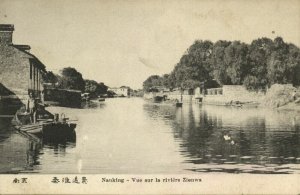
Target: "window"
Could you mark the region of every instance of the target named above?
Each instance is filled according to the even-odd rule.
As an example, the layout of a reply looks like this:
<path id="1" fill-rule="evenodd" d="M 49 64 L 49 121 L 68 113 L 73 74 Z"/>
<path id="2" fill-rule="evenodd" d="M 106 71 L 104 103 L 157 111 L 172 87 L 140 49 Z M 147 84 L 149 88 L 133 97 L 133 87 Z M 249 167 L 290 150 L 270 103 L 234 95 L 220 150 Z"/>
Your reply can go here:
<path id="1" fill-rule="evenodd" d="M 32 64 L 30 62 L 30 79 L 32 79 Z"/>

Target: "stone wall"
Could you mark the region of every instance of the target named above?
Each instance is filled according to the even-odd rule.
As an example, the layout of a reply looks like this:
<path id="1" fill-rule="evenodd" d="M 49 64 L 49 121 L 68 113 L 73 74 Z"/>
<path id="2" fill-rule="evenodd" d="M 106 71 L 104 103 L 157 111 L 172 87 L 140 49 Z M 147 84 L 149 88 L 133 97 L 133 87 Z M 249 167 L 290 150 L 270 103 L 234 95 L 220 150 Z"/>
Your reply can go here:
<path id="1" fill-rule="evenodd" d="M 247 90 L 244 86 L 240 85 L 224 85 L 223 88 L 223 94 L 213 95 L 205 95 L 204 100 L 205 103 L 218 104 L 223 104 L 227 103 L 231 101 L 252 102 L 256 102 L 260 103 L 264 101 L 265 95 L 265 93 L 261 92 L 252 92 Z"/>
<path id="2" fill-rule="evenodd" d="M 195 101 L 194 96 L 195 95 L 184 95 L 183 93 L 182 98 L 182 102 L 191 103 L 194 101 Z M 166 97 L 171 100 L 176 100 L 181 101 L 181 95 L 179 94 L 171 94 Z"/>

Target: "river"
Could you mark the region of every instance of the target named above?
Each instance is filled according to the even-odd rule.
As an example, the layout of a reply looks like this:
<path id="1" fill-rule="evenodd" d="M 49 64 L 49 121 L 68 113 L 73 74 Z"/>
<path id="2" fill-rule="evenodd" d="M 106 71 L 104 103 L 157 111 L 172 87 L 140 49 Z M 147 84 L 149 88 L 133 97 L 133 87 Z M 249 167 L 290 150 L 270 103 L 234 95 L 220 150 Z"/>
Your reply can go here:
<path id="1" fill-rule="evenodd" d="M 48 141 L 40 138 L 23 135 L 13 130 L 5 119 L 0 119 L 0 173 L 79 173 L 118 174 L 160 174 L 169 173 L 173 174 L 206 172 L 215 173 L 300 173 L 300 134 L 299 113 L 253 108 L 241 108 L 194 104 L 184 104 L 182 108 L 177 108 L 173 105 L 148 102 L 140 98 L 117 98 L 108 99 L 104 102 L 91 102 L 85 105 L 80 109 L 76 109 L 57 107 L 49 107 L 48 110 L 52 112 L 65 113 L 69 118 L 77 120 L 76 139 L 61 141 Z"/>

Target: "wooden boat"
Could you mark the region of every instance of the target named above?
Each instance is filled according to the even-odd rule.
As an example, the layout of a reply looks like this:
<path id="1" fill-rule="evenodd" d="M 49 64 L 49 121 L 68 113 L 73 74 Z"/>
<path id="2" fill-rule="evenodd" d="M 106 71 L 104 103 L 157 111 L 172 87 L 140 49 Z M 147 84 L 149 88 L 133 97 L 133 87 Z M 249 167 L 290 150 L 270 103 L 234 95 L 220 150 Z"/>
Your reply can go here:
<path id="1" fill-rule="evenodd" d="M 74 123 L 70 123 L 59 121 L 58 122 L 54 121 L 42 121 L 32 124 L 30 124 L 15 126 L 16 129 L 23 132 L 33 134 L 41 134 L 44 136 L 62 136 L 70 134 L 75 132 L 76 124 Z"/>
<path id="2" fill-rule="evenodd" d="M 37 119 L 37 122 L 33 123 L 31 121 L 29 122 L 23 119 L 23 120 L 18 118 L 18 115 L 15 116 L 16 122 L 14 126 L 18 131 L 31 134 L 47 136 L 65 136 L 70 134 L 75 133 L 76 124 L 74 123 L 70 123 L 69 119 L 64 117 L 59 118 L 59 117 L 58 113 L 57 115 L 56 113 L 54 118 L 46 119 Z M 27 117 L 30 115 L 26 114 L 22 114 L 23 118 Z"/>
<path id="3" fill-rule="evenodd" d="M 255 108 L 259 106 L 259 103 L 255 102 L 243 102 L 237 101 L 233 101 L 231 102 L 226 104 L 226 105 L 235 107 L 248 108 Z"/>
<path id="4" fill-rule="evenodd" d="M 43 129 L 43 124 L 41 123 L 38 123 L 34 124 L 30 124 L 17 126 L 13 126 L 18 130 L 26 133 L 36 134 L 38 134 L 42 133 Z"/>
<path id="5" fill-rule="evenodd" d="M 176 105 L 176 107 L 182 107 L 183 103 L 182 102 L 178 102 L 174 105 Z"/>
<path id="6" fill-rule="evenodd" d="M 155 96 L 154 98 L 154 102 L 159 102 L 163 101 L 164 97 L 162 96 Z"/>
<path id="7" fill-rule="evenodd" d="M 105 98 L 98 98 L 99 103 L 100 102 L 105 101 Z"/>

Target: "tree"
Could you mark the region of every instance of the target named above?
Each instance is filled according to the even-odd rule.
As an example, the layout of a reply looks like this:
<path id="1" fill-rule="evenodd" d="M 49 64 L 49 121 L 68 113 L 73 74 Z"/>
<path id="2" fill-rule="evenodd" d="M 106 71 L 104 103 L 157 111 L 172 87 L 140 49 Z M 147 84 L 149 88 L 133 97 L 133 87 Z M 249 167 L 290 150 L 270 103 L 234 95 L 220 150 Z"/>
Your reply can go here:
<path id="1" fill-rule="evenodd" d="M 268 70 L 267 66 L 268 67 L 267 63 L 270 55 L 273 49 L 274 45 L 272 40 L 267 38 L 260 38 L 262 39 L 253 40 L 251 44 L 248 47 L 248 66 L 249 70 L 247 72 L 245 76 L 245 79 L 247 76 L 247 82 L 243 84 L 248 88 L 252 88 L 256 90 L 265 89 L 269 82 L 268 77 L 267 79 Z M 254 80 L 254 76 L 255 78 L 255 82 L 253 82 Z M 253 83 L 252 87 L 251 83 Z M 252 80 L 252 82 L 249 81 Z"/>
<path id="2" fill-rule="evenodd" d="M 82 74 L 78 72 L 75 68 L 68 67 L 61 70 L 61 77 L 58 82 L 59 82 L 59 87 L 65 89 L 79 90 L 83 92 L 85 89 L 85 83 L 83 77 L 82 79 Z"/>
<path id="3" fill-rule="evenodd" d="M 210 60 L 212 49 L 213 44 L 209 41 L 198 41 L 198 40 L 194 42 L 194 43 L 181 58 L 179 63 L 175 66 L 174 71 L 175 78 L 176 82 L 175 83 L 176 87 L 182 87 L 182 83 L 189 81 L 187 80 L 192 80 L 196 82 L 202 82 L 211 79 L 211 75 L 210 73 L 212 68 L 211 65 Z"/>
<path id="4" fill-rule="evenodd" d="M 230 78 L 227 73 L 227 65 L 228 65 L 225 61 L 225 50 L 231 43 L 230 41 L 226 41 L 220 40 L 221 41 L 217 41 L 213 46 L 212 50 L 211 61 L 210 61 L 212 69 L 210 75 L 211 73 L 211 77 L 212 77 L 221 85 L 230 83 Z"/>
<path id="5" fill-rule="evenodd" d="M 86 93 L 90 93 L 90 96 L 93 97 L 97 97 L 97 91 L 98 83 L 96 81 L 92 80 L 85 80 L 85 91 Z"/>
<path id="6" fill-rule="evenodd" d="M 85 91 L 86 93 L 90 93 L 90 96 L 93 97 L 98 97 L 100 95 L 106 94 L 107 92 L 108 87 L 102 82 L 98 83 L 96 81 L 92 80 L 85 80 Z"/>
<path id="7" fill-rule="evenodd" d="M 220 40 L 213 44 L 212 42 L 199 40 L 195 41 L 182 56 L 170 74 L 166 74 L 161 77 L 157 75 L 150 76 L 144 83 L 144 90 L 148 90 L 152 87 L 157 86 L 162 86 L 170 88 L 193 88 L 204 82 L 207 84 L 217 82 L 221 85 L 231 84 L 238 85 L 244 84 L 248 90 L 263 90 L 267 87 L 275 83 L 291 83 L 300 86 L 300 49 L 295 45 L 285 43 L 281 37 L 278 37 L 273 40 L 264 37 L 252 41 L 250 45 L 239 41 L 232 41 L 234 42 Z M 210 86 L 212 88 L 215 84 Z"/>
<path id="8" fill-rule="evenodd" d="M 47 71 L 46 73 L 42 75 L 43 77 L 44 84 L 45 83 L 51 83 L 53 84 L 58 82 L 58 79 L 56 75 L 51 71 Z"/>
<path id="9" fill-rule="evenodd" d="M 300 86 L 300 49 L 294 45 L 293 44 L 289 44 L 288 46 L 289 51 L 289 55 L 287 61 L 288 66 L 289 64 L 288 72 L 289 70 L 288 75 L 289 75 L 292 77 L 287 80 L 291 80 L 292 84 L 296 86 Z"/>
<path id="10" fill-rule="evenodd" d="M 162 86 L 163 86 L 162 83 L 162 78 L 160 76 L 156 75 L 153 75 L 149 77 L 143 82 L 143 87 L 144 91 L 145 91 L 149 92 L 153 87 Z"/>
<path id="11" fill-rule="evenodd" d="M 226 64 L 227 70 L 226 68 L 226 73 L 230 79 L 230 83 L 225 83 L 228 84 L 240 85 L 244 79 L 244 78 L 248 72 L 250 67 L 248 64 L 248 60 L 247 56 L 248 52 L 248 48 L 246 44 L 245 43 L 241 43 L 238 41 L 233 41 L 229 46 L 225 48 L 225 56 L 224 60 Z"/>
<path id="12" fill-rule="evenodd" d="M 107 86 L 102 82 L 101 82 L 97 84 L 97 90 L 96 91 L 98 95 L 102 95 L 107 93 L 108 87 L 109 86 Z"/>
<path id="13" fill-rule="evenodd" d="M 182 83 L 181 88 L 184 89 L 194 89 L 198 87 L 200 87 L 201 83 L 199 81 L 191 80 L 186 80 Z"/>

